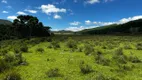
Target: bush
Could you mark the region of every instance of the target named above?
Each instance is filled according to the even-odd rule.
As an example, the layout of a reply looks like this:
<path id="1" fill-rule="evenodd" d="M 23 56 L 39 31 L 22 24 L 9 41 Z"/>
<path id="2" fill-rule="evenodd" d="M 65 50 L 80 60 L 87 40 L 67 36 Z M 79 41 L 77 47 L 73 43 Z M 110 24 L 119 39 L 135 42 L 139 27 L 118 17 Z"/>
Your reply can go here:
<path id="1" fill-rule="evenodd" d="M 52 41 L 48 47 L 50 48 L 51 47 L 55 49 L 60 48 L 60 46 L 58 42 L 57 41 L 53 41 L 53 43 Z"/>
<path id="2" fill-rule="evenodd" d="M 81 73 L 86 74 L 93 72 L 93 70 L 91 66 L 87 64 L 84 64 L 84 62 L 80 64 L 80 69 Z"/>
<path id="3" fill-rule="evenodd" d="M 118 48 L 115 52 L 115 54 L 111 57 L 118 63 L 126 64 L 128 60 L 128 58 L 125 54 L 124 56 L 123 49 L 122 48 Z"/>
<path id="4" fill-rule="evenodd" d="M 13 62 L 15 60 L 15 56 L 11 54 L 7 54 L 4 56 L 4 60 L 9 63 Z"/>
<path id="5" fill-rule="evenodd" d="M 85 55 L 88 55 L 94 52 L 94 49 L 91 45 L 87 44 L 85 45 L 84 46 L 84 51 Z"/>
<path id="6" fill-rule="evenodd" d="M 121 48 L 119 48 L 115 50 L 115 54 L 119 56 L 119 55 L 123 55 L 123 49 Z"/>
<path id="7" fill-rule="evenodd" d="M 136 47 L 138 51 L 139 50 L 142 50 L 142 43 L 137 43 Z"/>
<path id="8" fill-rule="evenodd" d="M 53 69 L 51 69 L 46 73 L 48 77 L 58 77 L 62 75 L 59 73 L 59 69 L 57 68 Z"/>
<path id="9" fill-rule="evenodd" d="M 16 60 L 15 61 L 15 65 L 27 65 L 27 63 L 25 59 L 24 60 L 21 53 L 17 53 L 15 54 Z"/>
<path id="10" fill-rule="evenodd" d="M 0 72 L 2 72 L 6 69 L 10 67 L 8 63 L 7 62 L 6 63 L 4 59 L 0 59 Z"/>
<path id="11" fill-rule="evenodd" d="M 129 64 L 121 65 L 119 63 L 118 67 L 120 68 L 116 71 L 124 72 L 122 71 L 131 71 L 134 67 L 134 65 L 129 65 L 131 64 L 127 65 Z"/>
<path id="12" fill-rule="evenodd" d="M 103 57 L 103 55 L 97 55 L 95 58 L 96 63 L 99 64 L 106 66 L 108 66 L 110 64 L 110 60 Z"/>
<path id="13" fill-rule="evenodd" d="M 26 46 L 22 46 L 20 49 L 20 51 L 24 52 L 28 52 L 28 47 Z"/>
<path id="14" fill-rule="evenodd" d="M 124 48 L 125 49 L 131 49 L 133 48 L 129 45 L 125 45 Z"/>
<path id="15" fill-rule="evenodd" d="M 42 52 L 40 53 L 44 52 L 44 49 L 42 48 L 37 48 L 37 50 L 35 51 Z"/>
<path id="16" fill-rule="evenodd" d="M 98 74 L 94 80 L 120 80 L 116 77 L 112 77 L 111 75 L 111 77 L 103 75 L 104 74 Z"/>
<path id="17" fill-rule="evenodd" d="M 129 56 L 129 61 L 131 61 L 133 63 L 141 63 L 141 61 L 138 57 L 134 56 L 133 55 L 132 53 L 130 57 Z"/>
<path id="18" fill-rule="evenodd" d="M 118 63 L 126 64 L 128 60 L 126 59 L 128 59 L 127 56 L 123 55 L 118 55 L 120 56 L 115 55 L 114 54 L 113 59 Z"/>
<path id="19" fill-rule="evenodd" d="M 4 79 L 5 80 L 21 80 L 21 75 L 19 73 L 15 72 L 10 72 L 9 75 L 8 73 Z"/>
<path id="20" fill-rule="evenodd" d="M 16 48 L 14 48 L 14 52 L 16 53 L 20 53 L 20 50 Z"/>
<path id="21" fill-rule="evenodd" d="M 69 39 L 66 44 L 68 48 L 78 49 L 77 48 L 77 44 L 74 40 L 70 39 Z"/>

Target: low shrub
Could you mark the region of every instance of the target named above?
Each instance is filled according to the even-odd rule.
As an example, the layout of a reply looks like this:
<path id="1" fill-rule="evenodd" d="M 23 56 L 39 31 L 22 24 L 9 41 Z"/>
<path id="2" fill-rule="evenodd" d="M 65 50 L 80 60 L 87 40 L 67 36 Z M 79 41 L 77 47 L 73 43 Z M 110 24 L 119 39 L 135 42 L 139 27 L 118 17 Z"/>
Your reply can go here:
<path id="1" fill-rule="evenodd" d="M 5 80 L 21 80 L 21 75 L 19 73 L 15 72 L 12 72 L 8 73 L 4 79 Z"/>
<path id="2" fill-rule="evenodd" d="M 103 57 L 103 55 L 97 55 L 95 58 L 95 62 L 98 64 L 100 64 L 104 66 L 108 66 L 110 64 L 110 60 Z"/>
<path id="3" fill-rule="evenodd" d="M 115 52 L 113 56 L 111 57 L 118 63 L 126 64 L 128 60 L 128 58 L 125 54 L 124 56 L 123 49 L 121 48 L 117 48 L 119 49 L 115 50 Z"/>
<path id="4" fill-rule="evenodd" d="M 4 60 L 9 63 L 13 62 L 15 60 L 15 56 L 11 54 L 7 54 L 4 56 Z"/>
<path id="5" fill-rule="evenodd" d="M 112 77 L 111 75 L 111 77 L 103 75 L 104 74 L 98 74 L 94 80 L 120 80 L 116 77 Z"/>
<path id="6" fill-rule="evenodd" d="M 70 48 L 77 49 L 77 45 L 76 41 L 75 41 L 71 39 L 69 39 L 66 44 L 68 48 Z"/>
<path id="7" fill-rule="evenodd" d="M 47 76 L 50 77 L 60 77 L 62 75 L 59 73 L 59 69 L 57 68 L 53 68 L 55 69 L 51 69 L 47 72 L 46 73 Z"/>
<path id="8" fill-rule="evenodd" d="M 50 43 L 50 46 L 55 49 L 60 48 L 59 42 L 55 41 L 54 41 Z"/>
<path id="9" fill-rule="evenodd" d="M 134 65 L 127 64 L 121 65 L 119 63 L 118 68 L 120 68 L 116 71 L 120 72 L 131 71 L 134 67 Z"/>
<path id="10" fill-rule="evenodd" d="M 22 46 L 20 49 L 20 51 L 24 52 L 28 52 L 28 48 L 25 44 L 25 46 Z"/>
<path id="11" fill-rule="evenodd" d="M 37 51 L 43 53 L 44 51 L 44 49 L 42 48 L 37 48 L 36 52 Z"/>
<path id="12" fill-rule="evenodd" d="M 129 58 L 129 61 L 133 63 L 141 63 L 141 61 L 137 56 L 133 56 L 132 52 Z"/>
<path id="13" fill-rule="evenodd" d="M 15 65 L 27 65 L 27 64 L 26 60 L 22 57 L 22 53 L 16 53 L 15 56 L 16 57 L 15 61 Z"/>
<path id="14" fill-rule="evenodd" d="M 88 55 L 93 53 L 94 51 L 94 47 L 90 46 L 92 45 L 87 44 L 85 45 L 84 46 L 84 51 L 85 55 Z"/>
<path id="15" fill-rule="evenodd" d="M 93 70 L 91 66 L 87 64 L 84 64 L 84 62 L 80 64 L 80 69 L 81 73 L 86 74 L 93 72 Z"/>
<path id="16" fill-rule="evenodd" d="M 4 70 L 9 68 L 10 66 L 4 59 L 0 59 L 0 72 L 3 72 Z"/>

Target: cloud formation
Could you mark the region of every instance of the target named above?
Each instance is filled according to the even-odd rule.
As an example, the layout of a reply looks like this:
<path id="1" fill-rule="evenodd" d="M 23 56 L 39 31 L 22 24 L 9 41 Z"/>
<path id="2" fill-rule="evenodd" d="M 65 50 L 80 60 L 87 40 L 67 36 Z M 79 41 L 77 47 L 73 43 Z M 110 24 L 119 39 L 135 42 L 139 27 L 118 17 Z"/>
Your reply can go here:
<path id="1" fill-rule="evenodd" d="M 20 15 L 27 15 L 27 13 L 20 11 L 18 11 L 17 14 Z"/>
<path id="2" fill-rule="evenodd" d="M 16 19 L 18 17 L 16 16 L 8 16 L 7 19 L 12 20 Z"/>
<path id="3" fill-rule="evenodd" d="M 35 14 L 38 12 L 35 10 L 25 9 L 24 11 Z"/>
<path id="4" fill-rule="evenodd" d="M 7 11 L 2 11 L 2 13 L 10 13 Z"/>
<path id="5" fill-rule="evenodd" d="M 79 23 L 81 22 L 76 21 L 72 22 L 69 24 L 73 26 L 77 26 L 82 23 Z"/>
<path id="6" fill-rule="evenodd" d="M 3 0 L 0 2 L 7 4 L 7 0 Z"/>
<path id="7" fill-rule="evenodd" d="M 54 14 L 54 19 L 61 19 L 62 17 L 61 16 L 56 14 L 55 16 Z"/>
<path id="8" fill-rule="evenodd" d="M 50 15 L 52 13 L 65 13 L 66 11 L 66 9 L 62 8 L 58 8 L 55 6 L 51 4 L 47 4 L 49 5 L 41 5 L 41 7 L 40 7 L 42 11 L 43 12 L 47 14 L 48 15 Z"/>

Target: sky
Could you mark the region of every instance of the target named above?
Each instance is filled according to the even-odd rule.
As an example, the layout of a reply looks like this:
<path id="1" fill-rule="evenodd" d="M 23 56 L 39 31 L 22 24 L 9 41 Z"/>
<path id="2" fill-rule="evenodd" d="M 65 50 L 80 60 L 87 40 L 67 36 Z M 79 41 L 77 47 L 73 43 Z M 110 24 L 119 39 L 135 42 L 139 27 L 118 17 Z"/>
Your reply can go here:
<path id="1" fill-rule="evenodd" d="M 64 30 L 79 31 L 85 29 L 93 28 L 106 25 L 117 24 L 121 24 L 125 23 L 129 21 L 140 19 L 142 18 L 142 0 L 1 0 L 0 5 L 0 19 L 7 19 L 11 21 L 13 21 L 19 15 L 30 15 L 38 17 L 39 21 L 43 22 L 44 25 L 52 27 L 52 30 L 56 31 L 60 30 Z"/>

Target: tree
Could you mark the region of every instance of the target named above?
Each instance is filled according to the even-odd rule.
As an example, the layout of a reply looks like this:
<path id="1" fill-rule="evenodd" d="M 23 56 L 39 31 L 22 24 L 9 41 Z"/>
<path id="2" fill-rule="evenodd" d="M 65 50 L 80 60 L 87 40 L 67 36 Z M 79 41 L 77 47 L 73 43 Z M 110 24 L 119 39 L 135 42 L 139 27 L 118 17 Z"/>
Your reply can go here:
<path id="1" fill-rule="evenodd" d="M 15 26 L 15 29 L 19 35 L 18 36 L 22 38 L 34 36 L 40 36 L 38 37 L 49 36 L 50 34 L 50 28 L 46 28 L 46 30 L 42 23 L 41 21 L 40 23 L 37 17 L 35 17 L 28 15 L 21 15 L 17 17 L 18 18 L 13 21 L 13 25 Z"/>

